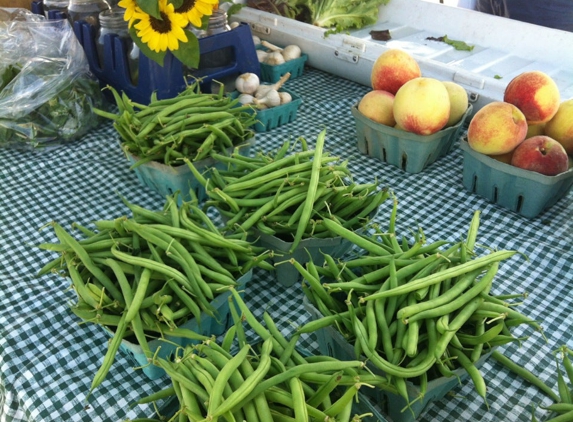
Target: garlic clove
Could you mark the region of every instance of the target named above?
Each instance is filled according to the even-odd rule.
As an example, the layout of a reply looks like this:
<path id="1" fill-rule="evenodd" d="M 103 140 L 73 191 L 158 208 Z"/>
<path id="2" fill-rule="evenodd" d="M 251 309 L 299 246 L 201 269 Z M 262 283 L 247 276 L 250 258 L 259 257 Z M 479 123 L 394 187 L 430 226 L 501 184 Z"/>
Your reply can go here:
<path id="1" fill-rule="evenodd" d="M 260 79 L 256 74 L 252 73 L 244 73 L 239 76 L 235 81 L 235 87 L 240 93 L 249 94 L 254 94 L 259 86 L 260 84 Z"/>
<path id="2" fill-rule="evenodd" d="M 280 92 L 278 92 L 280 99 L 280 105 L 289 103 L 292 101 L 292 97 L 290 93 L 282 91 Z"/>
<path id="3" fill-rule="evenodd" d="M 264 105 L 270 108 L 270 107 L 274 107 L 280 105 L 280 97 L 278 91 L 274 89 L 270 89 L 264 97 L 260 98 L 255 98 L 253 99 L 253 103 L 257 105 Z"/>
<path id="4" fill-rule="evenodd" d="M 282 55 L 285 61 L 288 61 L 296 59 L 300 57 L 301 57 L 302 52 L 300 47 L 296 45 L 287 45 L 281 52 Z"/>
<path id="5" fill-rule="evenodd" d="M 239 101 L 242 105 L 250 104 L 254 103 L 253 102 L 254 97 L 252 95 L 242 93 L 244 94 L 241 94 L 237 97 Z"/>
<path id="6" fill-rule="evenodd" d="M 271 65 L 279 65 L 285 63 L 285 60 L 281 52 L 277 51 L 272 51 L 274 52 L 269 53 L 266 59 L 265 58 L 265 63 Z"/>
<path id="7" fill-rule="evenodd" d="M 258 59 L 259 62 L 262 63 L 267 59 L 269 53 L 263 50 L 256 50 L 256 52 Z"/>

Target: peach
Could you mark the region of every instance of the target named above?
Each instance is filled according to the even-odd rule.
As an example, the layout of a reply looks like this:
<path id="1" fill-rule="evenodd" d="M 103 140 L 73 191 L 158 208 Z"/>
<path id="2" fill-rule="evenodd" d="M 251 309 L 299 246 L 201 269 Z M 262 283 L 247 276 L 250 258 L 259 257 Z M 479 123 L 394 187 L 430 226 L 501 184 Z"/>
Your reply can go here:
<path id="1" fill-rule="evenodd" d="M 358 109 L 362 114 L 375 122 L 389 126 L 394 126 L 396 122 L 393 115 L 393 111 L 394 95 L 386 91 L 380 90 L 373 90 L 364 95 L 361 99 L 358 105 Z"/>
<path id="2" fill-rule="evenodd" d="M 565 150 L 561 144 L 548 136 L 542 135 L 538 135 L 524 140 L 521 144 L 517 146 L 513 154 L 511 162 L 513 166 L 551 176 L 559 174 L 568 170 L 569 162 L 568 156 Z"/>
<path id="3" fill-rule="evenodd" d="M 526 139 L 534 136 L 543 135 L 546 133 L 544 131 L 545 123 L 540 123 L 538 124 L 528 124 L 528 128 L 526 136 Z"/>
<path id="4" fill-rule="evenodd" d="M 512 157 L 514 152 L 514 150 L 513 150 L 504 154 L 494 155 L 488 155 L 492 158 L 496 160 L 507 164 L 511 164 Z"/>
<path id="5" fill-rule="evenodd" d="M 545 124 L 545 134 L 550 137 L 561 143 L 569 155 L 573 155 L 573 98 L 561 103 L 557 112 L 553 118 Z"/>
<path id="6" fill-rule="evenodd" d="M 448 121 L 450 113 L 450 102 L 448 92 L 443 83 L 437 79 L 425 77 L 419 77 L 406 82 L 398 91 L 395 96 L 394 103 L 394 117 L 397 123 L 406 131 L 415 133 L 419 135 L 429 135 L 439 131 L 445 126 Z"/>
<path id="7" fill-rule="evenodd" d="M 421 76 L 421 70 L 416 60 L 407 52 L 397 49 L 390 49 L 381 54 L 376 60 L 371 71 L 371 85 L 374 90 L 383 90 L 395 94 L 403 84 L 412 79 Z"/>
<path id="8" fill-rule="evenodd" d="M 446 123 L 445 127 L 453 126 L 457 124 L 465 113 L 468 107 L 468 95 L 466 90 L 460 85 L 452 81 L 444 81 L 442 82 L 447 89 L 450 101 L 450 116 L 447 123 Z"/>
<path id="9" fill-rule="evenodd" d="M 528 124 L 537 124 L 549 121 L 556 113 L 559 107 L 560 99 L 559 88 L 553 79 L 548 75 L 540 71 L 528 71 L 522 73 L 511 80 L 504 91 L 504 96 L 503 100 L 514 105 L 520 109 L 526 117 Z"/>
<path id="10" fill-rule="evenodd" d="M 509 103 L 499 101 L 495 101 L 487 104 L 477 111 L 470 122 L 468 128 L 467 136 L 470 147 L 476 151 L 488 155 L 498 155 L 507 153 L 511 151 L 524 140 L 527 132 L 527 123 L 524 114 L 515 106 Z"/>

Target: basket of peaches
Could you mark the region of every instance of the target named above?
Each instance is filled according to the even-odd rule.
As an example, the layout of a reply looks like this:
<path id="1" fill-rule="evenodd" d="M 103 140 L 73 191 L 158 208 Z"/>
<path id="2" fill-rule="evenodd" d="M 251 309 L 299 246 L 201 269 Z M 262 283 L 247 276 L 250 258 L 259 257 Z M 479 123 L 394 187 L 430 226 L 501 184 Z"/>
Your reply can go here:
<path id="1" fill-rule="evenodd" d="M 469 123 L 466 137 L 459 143 L 463 153 L 463 185 L 469 191 L 527 218 L 535 218 L 565 197 L 573 185 L 573 98 L 562 101 L 557 84 L 550 76 L 540 71 L 526 71 L 513 78 L 505 88 L 503 101 L 490 102 L 476 112 Z"/>

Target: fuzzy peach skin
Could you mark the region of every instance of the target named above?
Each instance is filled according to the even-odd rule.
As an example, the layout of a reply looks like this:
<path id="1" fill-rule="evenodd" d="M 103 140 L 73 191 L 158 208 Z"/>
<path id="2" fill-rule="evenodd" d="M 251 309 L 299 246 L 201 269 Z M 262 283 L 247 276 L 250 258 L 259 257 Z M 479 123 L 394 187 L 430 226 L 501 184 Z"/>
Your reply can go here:
<path id="1" fill-rule="evenodd" d="M 560 95 L 558 86 L 550 76 L 540 71 L 528 71 L 520 74 L 510 81 L 504 92 L 504 101 L 513 104 L 521 110 L 527 119 L 528 124 L 532 125 L 547 122 L 555 115 L 559 107 L 560 101 Z"/>
<path id="2" fill-rule="evenodd" d="M 515 150 L 512 156 L 511 165 L 524 169 L 537 172 L 549 176 L 554 176 L 568 170 L 569 161 L 567 153 L 561 144 L 548 136 L 538 135 L 524 140 Z"/>
<path id="3" fill-rule="evenodd" d="M 561 103 L 557 112 L 553 118 L 545 124 L 545 134 L 550 137 L 561 143 L 569 155 L 573 155 L 573 98 Z"/>
<path id="4" fill-rule="evenodd" d="M 376 122 L 385 125 L 393 127 L 396 123 L 394 118 L 393 111 L 394 95 L 386 91 L 380 90 L 373 90 L 364 95 L 361 99 L 358 105 L 358 109 L 363 115 Z"/>
<path id="5" fill-rule="evenodd" d="M 450 113 L 450 103 L 448 91 L 442 82 L 434 78 L 420 77 L 406 82 L 398 91 L 395 96 L 394 103 L 394 117 L 396 121 L 404 130 L 420 135 L 429 135 L 439 131 L 447 124 Z"/>
<path id="6" fill-rule="evenodd" d="M 403 84 L 412 79 L 421 76 L 421 70 L 416 60 L 407 52 L 397 49 L 391 49 L 384 52 L 376 59 L 371 72 L 371 85 L 374 90 L 382 90 L 387 91 L 395 95 L 398 90 Z"/>
<path id="7" fill-rule="evenodd" d="M 446 126 L 447 127 L 453 126 L 457 124 L 465 113 L 468 107 L 468 95 L 466 90 L 460 85 L 452 81 L 442 81 L 448 92 L 450 101 L 450 116 Z"/>
<path id="8" fill-rule="evenodd" d="M 515 106 L 505 102 L 495 101 L 487 104 L 475 113 L 468 127 L 467 137 L 469 146 L 476 151 L 488 155 L 499 155 L 507 153 L 511 151 L 525 139 L 528 127 L 524 114 Z"/>

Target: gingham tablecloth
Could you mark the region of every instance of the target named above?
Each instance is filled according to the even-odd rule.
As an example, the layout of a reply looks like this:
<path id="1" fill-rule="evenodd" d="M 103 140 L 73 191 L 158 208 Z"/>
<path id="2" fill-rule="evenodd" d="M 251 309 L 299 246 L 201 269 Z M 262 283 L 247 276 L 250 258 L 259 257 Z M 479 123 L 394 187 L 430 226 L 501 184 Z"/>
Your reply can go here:
<path id="1" fill-rule="evenodd" d="M 86 399 L 90 383 L 102 360 L 108 339 L 100 327 L 90 324 L 80 325 L 68 307 L 75 297 L 66 280 L 52 275 L 36 278 L 35 273 L 54 255 L 34 247 L 41 242 L 56 241 L 53 230 L 41 227 L 53 220 L 69 228 L 72 222 L 87 224 L 92 220 L 114 218 L 128 213 L 118 194 L 139 205 L 155 209 L 163 206 L 163 197 L 140 184 L 119 148 L 117 135 L 108 121 L 79 141 L 57 149 L 41 153 L 0 150 L 0 421 L 118 421 L 154 415 L 154 407 L 133 405 L 139 398 L 168 386 L 168 378 L 149 381 L 124 352 L 119 352 L 106 380 Z M 457 240 L 466 233 L 474 210 L 482 210 L 478 242 L 492 248 L 517 250 L 528 256 L 528 261 L 517 255 L 502 263 L 493 289 L 494 293 L 530 293 L 521 311 L 542 323 L 547 341 L 529 327 L 518 327 L 516 335 L 531 335 L 522 345 L 501 347 L 503 352 L 538 375 L 556 390 L 556 371 L 551 352 L 564 343 L 573 349 L 573 258 L 572 193 L 536 219 L 530 220 L 494 205 L 466 191 L 462 185 L 462 154 L 458 148 L 419 174 L 410 174 L 359 153 L 356 146 L 355 127 L 350 108 L 369 88 L 308 67 L 302 77 L 289 81 L 286 86 L 304 99 L 296 120 L 269 132 L 256 134 L 257 149 L 272 150 L 289 137 L 304 136 L 312 146 L 320 130 L 327 128 L 326 149 L 347 159 L 357 180 L 368 181 L 376 176 L 395 192 L 399 200 L 398 232 L 422 226 L 429 241 L 440 239 Z M 489 360 L 481 369 L 488 386 L 488 408 L 475 392 L 470 381 L 465 381 L 442 400 L 431 405 L 421 421 L 530 421 L 532 405 L 549 404 L 551 400 L 494 362 Z M 302 307 L 302 295 L 297 285 L 287 288 L 278 284 L 265 272 L 257 270 L 246 291 L 246 298 L 256 316 L 269 311 L 285 335 L 310 318 Z M 382 212 L 376 217 L 382 223 L 387 221 L 388 213 Z M 543 420 L 548 415 L 538 409 L 536 418 Z M 305 340 L 311 350 L 316 345 L 310 337 Z"/>

